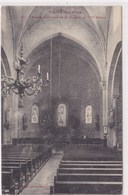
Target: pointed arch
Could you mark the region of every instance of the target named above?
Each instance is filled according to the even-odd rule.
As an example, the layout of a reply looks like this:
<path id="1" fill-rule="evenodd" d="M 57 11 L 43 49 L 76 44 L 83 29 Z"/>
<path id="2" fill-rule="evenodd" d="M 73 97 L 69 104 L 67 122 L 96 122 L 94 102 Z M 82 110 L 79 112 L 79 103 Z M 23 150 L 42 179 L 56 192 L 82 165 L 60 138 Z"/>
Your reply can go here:
<path id="1" fill-rule="evenodd" d="M 112 97 L 114 96 L 118 96 L 119 94 L 119 88 L 121 79 L 122 69 L 122 42 L 119 42 L 116 47 L 114 52 L 112 60 L 110 69 L 109 73 L 108 82 L 108 105 L 112 104 L 111 103 Z"/>
<path id="2" fill-rule="evenodd" d="M 47 37 L 44 39 L 43 39 L 41 43 L 39 41 L 38 46 L 37 46 L 29 53 L 28 58 L 32 59 L 33 63 L 35 60 L 35 55 L 36 57 L 38 52 L 38 56 L 41 55 L 42 55 L 42 47 L 45 45 L 51 44 L 50 43 L 52 39 L 52 46 L 54 42 L 54 41 L 58 39 L 59 40 L 63 42 L 63 43 L 68 45 L 72 45 L 72 48 L 76 49 L 79 54 L 84 61 L 92 68 L 95 73 L 99 84 L 100 84 L 101 81 L 103 76 L 102 73 L 101 67 L 98 63 L 94 57 L 92 52 L 82 43 L 76 39 L 72 37 L 62 33 L 56 33 L 58 34 L 54 34 L 51 36 Z"/>
<path id="3" fill-rule="evenodd" d="M 2 66 L 1 70 L 3 75 L 11 76 L 11 72 L 8 60 L 5 52 L 2 46 L 1 47 L 1 66 L 2 64 L 1 68 Z"/>

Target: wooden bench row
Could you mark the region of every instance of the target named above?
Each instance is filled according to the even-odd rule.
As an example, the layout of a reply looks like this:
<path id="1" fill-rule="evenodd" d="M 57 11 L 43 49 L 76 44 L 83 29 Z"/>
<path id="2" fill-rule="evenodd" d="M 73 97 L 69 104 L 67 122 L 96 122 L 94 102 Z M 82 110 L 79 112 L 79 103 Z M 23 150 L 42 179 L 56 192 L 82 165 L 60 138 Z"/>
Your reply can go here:
<path id="1" fill-rule="evenodd" d="M 81 173 L 83 174 L 77 173 L 58 173 L 54 180 L 57 181 L 122 181 L 122 174 L 106 174 L 100 173 L 101 174 L 94 173 L 96 174 L 92 173 Z"/>
<path id="2" fill-rule="evenodd" d="M 122 172 L 122 168 L 59 168 L 57 171 L 57 173 L 105 173 L 103 174 L 108 173 L 114 173 L 121 174 Z"/>
<path id="3" fill-rule="evenodd" d="M 87 164 L 60 164 L 60 166 L 58 167 L 63 168 L 68 168 L 66 167 L 71 168 L 109 168 L 109 167 L 113 168 L 118 167 L 116 168 L 120 167 L 118 168 L 122 167 L 122 164 L 117 163 L 119 164 L 106 164 L 108 163 L 104 164 L 106 163 L 102 164 L 101 163 L 99 164 L 94 164 L 96 163 L 91 164 L 87 163 L 89 164 L 85 163 Z"/>
<path id="4" fill-rule="evenodd" d="M 122 163 L 121 161 L 113 160 L 115 161 L 110 160 L 106 161 L 93 161 L 83 160 L 83 161 L 62 160 L 60 163 L 59 167 L 57 170 L 57 174 L 54 179 L 54 186 L 51 187 L 51 194 L 103 194 L 121 194 L 122 190 Z"/>
<path id="5" fill-rule="evenodd" d="M 23 187 L 25 185 L 29 183 L 29 182 L 33 177 L 40 169 L 47 160 L 51 154 L 51 150 L 50 149 L 46 151 L 41 153 L 23 154 L 13 154 L 15 153 L 6 154 L 2 155 L 2 190 L 4 195 L 8 189 L 9 194 L 16 191 L 16 190 L 20 191 Z M 8 176 L 9 174 L 9 178 Z"/>
<path id="6" fill-rule="evenodd" d="M 122 189 L 122 182 L 115 181 L 111 182 L 113 181 L 55 181 L 54 184 L 54 192 L 57 193 L 68 193 L 66 194 L 75 193 L 79 193 L 77 194 L 86 193 L 95 194 L 100 193 L 104 194 L 109 193 L 114 193 L 112 194 L 120 193 Z"/>
<path id="7" fill-rule="evenodd" d="M 56 193 L 56 195 L 67 195 L 67 193 Z M 84 194 L 86 193 L 83 193 L 79 195 L 91 195 L 93 194 L 88 193 Z M 71 192 L 70 195 L 77 195 L 79 194 L 74 193 L 72 194 Z M 114 195 L 112 194 L 108 193 L 110 194 L 107 193 L 105 194 L 104 195 Z M 104 194 L 99 193 L 97 194 L 95 195 L 102 195 Z M 115 195 L 123 195 L 119 193 L 118 193 Z M 52 188 L 51 186 L 51 190 L 52 192 Z"/>
<path id="8" fill-rule="evenodd" d="M 89 163 L 94 164 L 96 163 L 101 164 L 107 164 L 105 163 L 110 164 L 116 164 L 114 163 L 118 164 L 122 164 L 122 161 L 118 160 L 104 160 L 106 161 L 100 160 L 96 160 L 98 161 L 94 160 L 93 161 L 91 160 L 63 160 L 62 159 L 61 164 L 87 164 L 85 163 L 89 164 L 87 163 L 91 164 Z"/>
<path id="9" fill-rule="evenodd" d="M 2 193 L 6 193 L 6 191 L 10 194 L 15 194 L 15 184 L 13 178 L 13 170 L 3 171 L 2 169 Z"/>

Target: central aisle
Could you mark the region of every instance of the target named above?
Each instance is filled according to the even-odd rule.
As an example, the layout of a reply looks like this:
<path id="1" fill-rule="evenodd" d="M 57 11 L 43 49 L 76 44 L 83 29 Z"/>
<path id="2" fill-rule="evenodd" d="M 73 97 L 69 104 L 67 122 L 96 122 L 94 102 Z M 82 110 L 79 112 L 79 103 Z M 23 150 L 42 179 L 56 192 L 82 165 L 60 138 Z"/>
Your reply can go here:
<path id="1" fill-rule="evenodd" d="M 50 186 L 52 186 L 54 181 L 54 177 L 56 174 L 57 169 L 60 161 L 62 157 L 62 155 L 60 154 L 54 154 L 48 161 L 45 165 L 40 171 L 33 179 L 28 185 L 19 195 L 46 195 L 50 194 Z"/>

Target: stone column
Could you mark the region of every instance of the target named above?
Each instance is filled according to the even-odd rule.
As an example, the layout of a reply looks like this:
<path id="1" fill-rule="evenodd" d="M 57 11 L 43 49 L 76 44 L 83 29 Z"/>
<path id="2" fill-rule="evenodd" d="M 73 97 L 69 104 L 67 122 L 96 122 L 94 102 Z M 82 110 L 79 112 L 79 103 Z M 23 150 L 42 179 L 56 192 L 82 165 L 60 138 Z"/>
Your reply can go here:
<path id="1" fill-rule="evenodd" d="M 106 81 L 102 81 L 101 83 L 102 91 L 102 97 L 103 103 L 102 101 L 103 107 L 102 113 L 103 115 L 103 135 L 106 136 L 107 134 L 107 128 L 106 130 L 107 126 L 107 104 L 106 100 L 107 102 L 106 91 Z"/>
<path id="2" fill-rule="evenodd" d="M 116 143 L 117 145 L 118 139 L 118 105 L 119 95 L 114 95 L 113 97 L 113 101 L 114 115 L 114 123 L 115 135 Z"/>
<path id="3" fill-rule="evenodd" d="M 4 143 L 4 133 L 5 127 L 4 129 L 5 117 L 4 111 L 5 103 L 5 98 L 7 98 L 2 95 L 1 106 L 1 139 L 2 137 L 1 141 L 3 145 Z"/>
<path id="4" fill-rule="evenodd" d="M 1 134 L 2 138 L 2 144 L 7 144 L 8 139 L 7 135 L 8 137 L 9 131 L 9 129 L 8 131 L 6 126 L 7 124 L 6 125 L 7 120 L 6 122 L 5 112 L 7 109 L 8 105 L 7 96 L 6 95 L 2 95 L 2 119 L 1 117 L 2 121 L 2 130 Z"/>
<path id="5" fill-rule="evenodd" d="M 13 99 L 12 103 L 13 107 L 12 105 L 13 109 L 13 114 L 14 112 L 13 121 L 12 136 L 13 138 L 17 138 L 18 136 L 18 96 L 17 95 L 13 93 Z"/>

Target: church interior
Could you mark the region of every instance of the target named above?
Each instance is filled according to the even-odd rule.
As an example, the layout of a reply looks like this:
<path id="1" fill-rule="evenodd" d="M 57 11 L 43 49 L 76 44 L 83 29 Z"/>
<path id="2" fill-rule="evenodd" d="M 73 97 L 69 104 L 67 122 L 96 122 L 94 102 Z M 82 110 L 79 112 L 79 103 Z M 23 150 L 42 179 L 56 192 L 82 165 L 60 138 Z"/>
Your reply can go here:
<path id="1" fill-rule="evenodd" d="M 122 136 L 123 132 L 122 119 L 122 23 L 121 6 L 3 6 L 1 10 L 1 100 L 1 141 L 2 155 L 1 160 L 2 194 L 13 194 L 27 195 L 31 194 L 40 195 L 48 195 L 52 194 L 61 195 L 93 194 L 118 195 L 123 193 L 122 184 Z"/>

